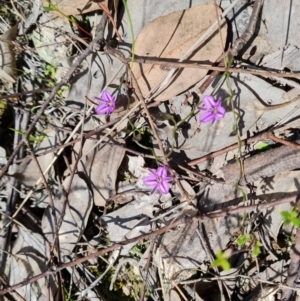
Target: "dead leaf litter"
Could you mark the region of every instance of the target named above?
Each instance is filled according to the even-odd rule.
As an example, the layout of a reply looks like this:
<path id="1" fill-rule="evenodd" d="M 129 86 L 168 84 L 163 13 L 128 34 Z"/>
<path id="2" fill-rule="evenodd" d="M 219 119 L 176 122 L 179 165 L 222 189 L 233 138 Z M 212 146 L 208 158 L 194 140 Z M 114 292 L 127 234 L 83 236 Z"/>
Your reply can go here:
<path id="1" fill-rule="evenodd" d="M 0 10 L 1 79 L 0 116 L 0 180 L 1 196 L 0 241 L 1 295 L 7 300 L 230 300 L 296 300 L 299 296 L 299 254 L 297 250 L 300 244 L 299 193 L 299 103 L 300 99 L 298 14 L 300 5 L 294 1 L 260 0 L 132 1 L 31 0 L 19 1 L 4 2 Z"/>

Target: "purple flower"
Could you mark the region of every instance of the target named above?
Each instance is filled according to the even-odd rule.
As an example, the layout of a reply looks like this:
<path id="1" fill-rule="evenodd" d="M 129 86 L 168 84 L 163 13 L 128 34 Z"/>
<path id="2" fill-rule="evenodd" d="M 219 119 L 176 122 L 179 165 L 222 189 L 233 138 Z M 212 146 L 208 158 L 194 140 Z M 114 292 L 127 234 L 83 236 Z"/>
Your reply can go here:
<path id="1" fill-rule="evenodd" d="M 225 109 L 221 104 L 221 99 L 215 100 L 213 96 L 209 95 L 205 95 L 203 98 L 204 107 L 198 107 L 199 110 L 202 110 L 206 112 L 200 116 L 199 121 L 205 123 L 212 121 L 212 124 L 217 120 L 224 118 L 225 114 Z"/>
<path id="2" fill-rule="evenodd" d="M 154 193 L 157 189 L 163 194 L 167 194 L 169 191 L 169 187 L 168 183 L 172 181 L 173 181 L 172 177 L 168 177 L 167 174 L 168 174 L 167 169 L 166 167 L 158 167 L 157 171 L 150 169 L 149 170 L 151 174 L 152 175 L 143 178 L 144 185 L 147 186 L 154 186 L 154 187 L 150 193 Z"/>
<path id="3" fill-rule="evenodd" d="M 97 115 L 106 114 L 107 117 L 113 112 L 115 108 L 115 104 L 116 98 L 111 95 L 107 90 L 103 90 L 102 93 L 101 98 L 99 97 L 94 97 L 99 101 L 99 105 L 98 105 L 95 110 Z"/>

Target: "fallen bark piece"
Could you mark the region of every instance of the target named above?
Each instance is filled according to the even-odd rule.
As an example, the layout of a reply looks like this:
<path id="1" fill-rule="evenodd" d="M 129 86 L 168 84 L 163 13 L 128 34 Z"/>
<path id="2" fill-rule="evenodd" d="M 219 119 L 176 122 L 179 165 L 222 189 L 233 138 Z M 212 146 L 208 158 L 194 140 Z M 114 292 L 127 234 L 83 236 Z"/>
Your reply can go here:
<path id="1" fill-rule="evenodd" d="M 258 154 L 244 160 L 244 169 L 247 181 L 249 182 L 253 182 L 261 178 L 273 176 L 277 174 L 282 172 L 299 168 L 300 164 L 300 160 L 299 151 L 295 149 L 288 146 L 281 146 Z M 222 168 L 222 169 L 226 183 L 236 183 L 239 179 L 240 170 L 235 162 L 229 164 Z"/>

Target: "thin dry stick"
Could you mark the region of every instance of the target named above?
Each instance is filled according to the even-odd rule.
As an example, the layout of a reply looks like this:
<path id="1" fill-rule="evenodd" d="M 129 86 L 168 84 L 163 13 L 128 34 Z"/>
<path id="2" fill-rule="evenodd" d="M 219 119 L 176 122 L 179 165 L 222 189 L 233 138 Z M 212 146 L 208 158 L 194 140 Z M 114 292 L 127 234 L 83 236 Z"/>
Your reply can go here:
<path id="1" fill-rule="evenodd" d="M 239 68 L 235 68 L 220 66 L 204 65 L 197 62 L 189 61 L 191 62 L 178 62 L 172 59 L 143 57 L 135 56 L 135 63 L 145 64 L 158 65 L 167 67 L 172 68 L 185 68 L 202 69 L 211 71 L 224 72 L 240 73 L 256 75 L 264 77 L 294 78 L 300 79 L 300 75 L 292 73 L 281 73 L 271 72 L 262 70 L 258 72 L 256 67 L 254 70 Z M 120 53 L 114 49 L 110 47 L 106 46 L 105 51 L 109 54 L 117 58 L 125 64 L 131 64 L 131 58 L 126 58 L 120 55 Z"/>
<path id="2" fill-rule="evenodd" d="M 3 100 L 5 100 L 11 98 L 15 98 L 21 96 L 27 95 L 34 94 L 47 91 L 50 91 L 54 88 L 40 88 L 42 89 L 38 89 L 27 91 L 6 95 L 0 95 L 0 99 Z M 13 100 L 11 103 L 10 101 L 10 105 L 16 105 L 18 104 L 14 104 Z M 5 102 L 7 102 L 6 100 Z"/>
<path id="3" fill-rule="evenodd" d="M 282 23 L 280 39 L 280 67 L 282 67 L 283 57 L 284 46 L 283 43 L 284 43 L 283 40 L 284 31 L 285 17 L 286 10 L 285 9 L 286 4 L 286 0 L 283 1 L 282 18 Z"/>
<path id="4" fill-rule="evenodd" d="M 27 279 L 8 288 L 0 290 L 0 295 L 3 295 L 23 286 L 34 282 L 49 275 L 54 274 L 64 269 L 80 264 L 100 255 L 102 255 L 119 248 L 125 245 L 133 243 L 142 240 L 148 239 L 156 235 L 160 235 L 171 229 L 176 227 L 183 223 L 185 217 L 182 217 L 172 223 L 150 233 L 145 234 L 116 243 L 107 248 L 98 250 L 98 251 L 81 258 L 62 264 L 55 268 L 50 269 L 29 279 Z M 234 215 L 239 213 L 250 212 L 254 210 L 257 212 L 265 209 L 272 208 L 277 205 L 294 201 L 295 196 L 290 196 L 281 199 L 255 205 L 243 206 L 231 209 L 214 212 L 193 217 L 187 217 L 189 220 L 191 219 L 200 221 L 209 220 L 226 216 Z"/>
<path id="5" fill-rule="evenodd" d="M 90 138 L 91 139 L 95 139 L 91 137 L 99 132 L 100 132 L 119 121 L 120 121 L 120 117 L 116 119 L 111 121 L 99 127 L 84 134 L 84 138 L 86 139 Z M 69 142 L 66 142 L 60 146 L 54 147 L 52 149 L 36 154 L 36 157 L 38 157 L 57 151 L 66 147 L 72 145 L 81 140 L 81 137 L 71 140 L 70 142 L 71 139 L 68 139 Z M 15 163 L 18 163 L 30 160 L 31 158 L 31 156 L 27 156 L 27 157 L 15 161 Z M 78 133 L 75 132 L 70 130 L 71 131 L 65 130 L 67 129 L 59 128 L 64 131 L 71 132 L 71 138 Z"/>
<path id="6" fill-rule="evenodd" d="M 214 260 L 214 254 L 212 254 L 211 250 L 208 244 L 207 240 L 205 236 L 204 230 L 204 226 L 202 223 L 200 226 L 199 224 L 200 231 L 197 228 L 197 233 L 200 239 L 201 243 L 210 262 L 210 264 L 212 264 Z M 221 281 L 217 281 L 220 291 L 220 293 L 222 301 L 225 301 L 225 298 L 223 290 L 222 282 Z M 217 276 L 219 274 L 218 271 L 217 267 L 213 267 L 214 270 Z M 201 231 L 201 233 L 199 232 Z"/>
<path id="7" fill-rule="evenodd" d="M 0 279 L 2 283 L 9 287 L 8 283 L 7 282 L 3 276 L 1 275 L 0 274 Z M 18 299 L 18 301 L 20 300 L 25 301 L 26 301 L 17 291 L 13 292 L 17 295 Z M 8 298 L 9 300 L 11 299 L 9 298 Z"/>
<path id="8" fill-rule="evenodd" d="M 84 118 L 85 120 L 87 102 L 85 100 L 85 105 L 83 114 L 81 122 L 80 121 L 81 127 L 80 144 L 80 148 L 77 159 L 76 160 L 73 169 L 69 178 L 68 186 L 63 196 L 62 200 L 61 200 L 63 204 L 59 220 L 55 226 L 57 232 L 58 232 L 63 222 L 63 221 L 66 211 L 68 200 L 68 196 L 71 190 L 72 183 L 76 172 L 77 171 L 77 167 L 82 153 L 83 142 L 83 138 Z M 59 237 L 55 235 L 54 240 L 54 244 L 56 240 L 59 241 Z"/>
<path id="9" fill-rule="evenodd" d="M 274 141 L 284 145 L 289 146 L 295 149 L 300 150 L 300 145 L 297 143 L 290 141 L 289 141 L 276 137 L 273 133 L 269 132 L 268 135 L 269 139 L 273 140 Z"/>
<path id="10" fill-rule="evenodd" d="M 34 189 L 31 189 L 27 194 L 25 198 L 22 202 L 21 204 L 13 215 L 13 218 L 17 217 L 16 216 L 24 205 L 34 192 Z M 50 163 L 43 173 L 44 175 L 46 174 L 62 152 L 64 148 L 60 148 L 60 149 L 56 155 Z M 72 138 L 73 136 L 77 131 L 81 125 L 81 122 L 79 122 L 75 128 L 72 133 L 69 137 L 66 142 L 68 143 Z M 41 176 L 36 183 L 36 185 L 40 183 L 42 179 L 41 180 Z M 94 107 L 90 107 L 88 114 L 90 113 L 93 108 Z"/>
<path id="11" fill-rule="evenodd" d="M 224 55 L 236 56 L 243 47 L 249 42 L 250 38 L 254 35 L 260 12 L 263 4 L 263 0 L 256 0 L 254 5 L 253 8 L 251 16 L 247 27 L 245 31 L 241 36 L 240 38 L 235 41 L 231 49 L 227 51 L 228 52 Z M 205 81 L 198 90 L 202 93 L 203 93 L 216 77 L 219 73 L 218 71 L 214 71 Z M 220 64 L 223 59 L 222 55 L 216 62 L 216 63 L 222 65 Z"/>
<path id="12" fill-rule="evenodd" d="M 54 248 L 55 248 L 57 252 L 57 260 L 59 265 L 61 263 L 61 259 L 60 246 L 58 236 L 59 236 L 58 232 L 59 230 L 56 213 L 55 207 L 51 192 L 48 184 L 41 167 L 36 157 L 33 149 L 27 139 L 26 144 L 30 152 L 32 157 L 36 164 L 38 170 L 42 179 L 42 180 L 47 192 L 51 209 L 51 213 L 53 217 L 55 230 L 54 237 L 53 245 L 50 248 L 50 253 L 51 255 Z M 59 283 L 61 283 L 63 278 L 62 277 L 62 273 L 60 272 L 58 273 L 59 277 Z M 50 296 L 49 293 L 48 296 Z"/>
<path id="13" fill-rule="evenodd" d="M 140 297 L 140 301 L 144 301 L 146 286 L 146 281 L 149 273 L 149 269 L 151 261 L 154 248 L 156 243 L 157 235 L 151 238 L 151 242 L 149 247 L 148 248 L 148 255 L 146 264 L 144 268 L 142 268 L 146 271 L 145 275 L 145 279 L 143 279 L 142 291 Z"/>
<path id="14" fill-rule="evenodd" d="M 259 20 L 260 14 L 263 4 L 264 0 L 256 0 L 254 4 L 249 22 L 247 27 L 243 34 L 234 43 L 232 47 L 229 51 L 233 56 L 236 56 L 243 47 L 249 42 L 251 38 L 254 34 Z"/>
<path id="15" fill-rule="evenodd" d="M 84 50 L 69 70 L 65 76 L 52 90 L 47 100 L 46 99 L 39 111 L 37 113 L 23 137 L 23 138 L 18 144 L 13 151 L 13 152 L 9 158 L 6 165 L 0 170 L 0 179 L 4 175 L 16 155 L 34 129 L 36 124 L 39 120 L 45 110 L 60 88 L 66 84 L 86 57 L 90 54 L 96 49 L 97 49 L 99 44 L 104 38 L 104 30 L 108 15 L 104 14 L 101 19 L 97 27 L 97 32 L 96 36 L 92 41 L 87 49 Z"/>
<path id="16" fill-rule="evenodd" d="M 269 139 L 277 142 L 294 148 L 300 150 L 300 145 L 296 143 L 284 140 L 276 137 L 273 133 L 269 132 L 265 132 L 253 137 L 243 140 L 241 145 L 243 146 L 250 143 L 256 142 L 262 140 L 267 140 Z M 224 148 L 213 153 L 204 156 L 193 160 L 188 163 L 189 166 L 192 166 L 197 165 L 208 160 L 215 158 L 220 155 L 228 152 L 237 148 L 238 148 L 238 143 L 236 143 L 232 145 Z"/>
<path id="17" fill-rule="evenodd" d="M 99 7 L 106 13 L 111 22 L 113 26 L 114 30 L 118 37 L 120 42 L 123 43 L 123 40 L 121 36 L 118 31 L 117 26 L 108 8 L 105 3 L 98 2 Z"/>
<path id="18" fill-rule="evenodd" d="M 132 78 L 136 87 L 136 89 L 137 95 L 140 101 L 141 102 L 148 119 L 151 128 L 154 136 L 156 140 L 163 158 L 164 165 L 169 167 L 169 170 L 179 188 L 184 199 L 186 201 L 193 206 L 195 206 L 191 201 L 187 193 L 181 184 L 181 183 L 177 178 L 174 171 L 171 169 L 165 155 L 162 143 L 157 133 L 156 128 L 153 121 L 141 92 L 133 73 L 132 74 Z"/>

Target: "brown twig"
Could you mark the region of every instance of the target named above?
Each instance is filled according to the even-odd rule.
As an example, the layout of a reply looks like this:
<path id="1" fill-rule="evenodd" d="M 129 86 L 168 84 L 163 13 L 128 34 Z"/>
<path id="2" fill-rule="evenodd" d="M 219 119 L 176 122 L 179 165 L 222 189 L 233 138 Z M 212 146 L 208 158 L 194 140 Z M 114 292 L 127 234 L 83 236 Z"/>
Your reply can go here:
<path id="1" fill-rule="evenodd" d="M 300 150 L 300 145 L 296 143 L 281 139 L 276 137 L 273 133 L 269 132 L 265 132 L 250 138 L 248 138 L 242 141 L 242 146 L 251 143 L 263 140 L 267 140 L 269 139 L 282 144 L 288 146 L 292 147 L 298 150 Z M 204 156 L 193 160 L 188 163 L 189 166 L 194 166 L 211 159 L 218 157 L 218 156 L 238 148 L 238 143 L 229 146 L 210 154 Z"/>
<path id="2" fill-rule="evenodd" d="M 256 0 L 254 4 L 247 28 L 241 36 L 241 37 L 236 40 L 233 45 L 230 51 L 233 56 L 236 56 L 250 40 L 254 34 L 258 23 L 260 14 L 263 4 L 264 0 Z"/>
<path id="3" fill-rule="evenodd" d="M 48 87 L 48 88 L 35 89 L 35 90 L 26 91 L 18 93 L 11 94 L 7 95 L 0 95 L 0 99 L 2 100 L 5 100 L 11 98 L 15 98 L 21 96 L 33 94 L 49 91 L 53 89 L 53 88 Z"/>
<path id="4" fill-rule="evenodd" d="M 3 277 L 5 276 L 0 275 L 0 281 L 4 284 L 9 287 L 9 286 L 5 278 Z M 17 291 L 13 292 L 18 296 L 18 300 L 26 301 Z M 9 300 L 11 299 L 9 298 L 8 298 Z"/>
<path id="5" fill-rule="evenodd" d="M 251 16 L 247 27 L 243 34 L 233 43 L 233 47 L 226 52 L 225 54 L 220 56 L 219 58 L 216 62 L 216 64 L 223 67 L 223 69 L 225 65 L 222 61 L 229 55 L 234 57 L 238 55 L 239 51 L 246 45 L 255 32 L 257 21 L 258 23 L 258 17 L 261 10 L 263 4 L 263 0 L 256 0 L 254 5 L 253 8 Z M 200 93 L 203 93 L 216 77 L 218 75 L 220 71 L 219 72 L 216 68 L 204 82 L 199 89 Z M 233 71 L 227 70 L 230 72 L 234 72 L 238 73 L 237 71 Z M 248 73 L 248 70 L 247 72 L 244 73 Z M 258 75 L 260 74 L 255 74 Z"/>
<path id="6" fill-rule="evenodd" d="M 110 20 L 112 24 L 116 34 L 117 34 L 118 37 L 120 42 L 123 43 L 123 39 L 121 37 L 119 33 L 115 22 L 108 8 L 105 4 L 101 2 L 97 2 L 99 6 L 106 14 Z"/>
<path id="7" fill-rule="evenodd" d="M 101 19 L 99 24 L 98 24 L 95 38 L 91 42 L 88 47 L 83 51 L 64 77 L 52 90 L 47 100 L 45 101 L 40 109 L 35 116 L 28 129 L 24 135 L 23 138 L 14 149 L 8 160 L 6 165 L 0 170 L 0 179 L 8 168 L 17 154 L 19 150 L 28 139 L 30 135 L 34 129 L 36 124 L 51 101 L 55 96 L 59 89 L 66 84 L 86 57 L 91 54 L 94 50 L 98 48 L 99 43 L 104 39 L 104 30 L 107 20 L 107 16 L 108 15 L 104 14 Z"/>
<path id="8" fill-rule="evenodd" d="M 161 153 L 163 157 L 163 161 L 165 166 L 168 166 L 170 172 L 173 177 L 174 180 L 178 186 L 179 190 L 180 190 L 182 195 L 187 202 L 193 206 L 195 206 L 191 201 L 187 193 L 176 176 L 174 171 L 170 168 L 167 158 L 166 158 L 162 143 L 157 133 L 157 131 L 152 118 L 150 114 L 148 109 L 137 82 L 135 78 L 133 72 L 132 74 L 132 78 L 134 82 L 136 88 L 136 92 L 138 97 L 141 102 L 148 119 L 151 129 L 159 147 Z"/>
<path id="9" fill-rule="evenodd" d="M 300 79 L 300 75 L 292 73 L 286 74 L 273 72 L 263 71 L 265 70 L 258 71 L 238 68 L 234 68 L 221 66 L 206 65 L 200 64 L 197 62 L 189 61 L 191 62 L 179 62 L 174 59 L 156 58 L 143 57 L 135 56 L 134 61 L 136 63 L 143 64 L 147 64 L 164 66 L 170 68 L 187 68 L 202 69 L 212 71 L 216 71 L 216 74 L 219 74 L 221 72 L 225 72 L 240 73 L 256 75 L 260 76 L 273 77 L 293 78 Z M 123 56 L 121 56 L 119 52 L 113 48 L 105 46 L 105 51 L 109 54 L 119 59 L 125 64 L 131 64 L 131 58 L 126 58 Z M 220 62 L 223 58 L 223 55 L 219 58 Z"/>
<path id="10" fill-rule="evenodd" d="M 59 239 L 58 240 L 59 234 L 59 230 L 55 207 L 51 192 L 48 184 L 41 167 L 37 159 L 33 149 L 28 140 L 26 142 L 27 147 L 29 150 L 31 154 L 32 159 L 35 161 L 36 165 L 41 177 L 49 198 L 49 202 L 51 209 L 51 213 L 53 217 L 55 231 L 54 236 L 53 244 L 50 248 L 50 254 L 53 254 L 53 249 L 55 249 L 57 254 L 57 259 L 58 263 L 61 263 L 61 257 Z M 62 274 L 63 273 L 59 272 L 60 284 L 62 281 Z M 48 263 L 52 260 L 49 257 L 49 261 Z"/>
<path id="11" fill-rule="evenodd" d="M 270 177 L 282 172 L 298 168 L 300 163 L 299 150 L 285 145 L 265 151 L 252 156 L 244 160 L 244 164 L 245 174 L 248 182 L 253 182 L 262 178 L 266 177 Z M 238 178 L 238 171 L 236 167 L 236 163 L 230 163 L 225 166 L 221 169 L 224 175 L 225 183 L 235 183 Z"/>
<path id="12" fill-rule="evenodd" d="M 200 240 L 202 246 L 205 251 L 206 255 L 210 262 L 211 265 L 214 261 L 215 254 L 212 253 L 211 247 L 209 243 L 209 241 L 207 237 L 207 233 L 205 232 L 205 228 L 202 222 L 200 226 L 199 224 L 199 231 L 198 229 L 196 230 Z M 226 300 L 224 295 L 222 282 L 219 280 L 217 280 L 218 285 L 220 290 L 221 300 L 224 301 Z M 213 267 L 214 271 L 215 271 L 215 275 L 219 276 L 220 275 L 217 267 Z M 225 282 L 224 285 L 226 285 Z"/>
<path id="13" fill-rule="evenodd" d="M 125 145 L 120 145 L 111 141 L 109 142 L 105 142 L 102 144 L 109 144 L 123 149 L 130 153 L 147 158 L 154 159 L 154 156 L 152 155 L 145 154 L 138 151 L 136 151 L 124 146 Z M 77 142 L 79 142 L 81 138 L 78 138 L 66 143 L 58 146 L 46 151 L 36 154 L 36 157 L 38 157 L 51 153 L 55 152 L 62 148 L 75 144 Z M 92 138 L 92 136 L 96 134 L 97 132 L 102 131 L 105 127 L 106 129 L 108 125 L 104 125 L 103 127 L 93 130 L 86 134 L 84 134 L 84 139 L 92 139 L 97 140 L 96 138 Z M 31 156 L 27 156 L 22 159 L 16 160 L 15 163 L 18 163 L 26 161 L 31 160 Z M 119 119 L 111 121 L 112 124 L 120 120 L 121 119 Z M 14 175 L 4 174 L 6 176 L 12 176 Z"/>
<path id="14" fill-rule="evenodd" d="M 0 295 L 3 295 L 23 286 L 34 282 L 49 275 L 54 274 L 64 269 L 80 264 L 100 255 L 110 252 L 123 246 L 129 244 L 142 240 L 148 239 L 156 235 L 160 235 L 171 229 L 176 227 L 183 223 L 185 218 L 202 221 L 207 220 L 218 218 L 226 216 L 235 215 L 239 213 L 250 212 L 254 210 L 258 211 L 273 207 L 277 205 L 294 201 L 295 196 L 290 196 L 281 199 L 255 205 L 243 206 L 231 209 L 219 211 L 206 214 L 201 214 L 195 217 L 184 217 L 180 218 L 172 223 L 150 233 L 145 234 L 116 243 L 106 248 L 99 250 L 84 257 L 62 264 L 55 269 L 51 269 L 47 271 L 32 277 L 14 285 L 4 289 L 0 290 Z"/>
<path id="15" fill-rule="evenodd" d="M 151 237 L 151 242 L 149 247 L 148 248 L 148 255 L 146 264 L 144 268 L 142 268 L 146 271 L 143 283 L 142 290 L 140 297 L 140 301 L 144 301 L 146 285 L 146 281 L 149 273 L 149 269 L 151 261 L 154 248 L 156 244 L 156 241 L 158 236 L 157 235 L 153 235 L 155 236 Z"/>

